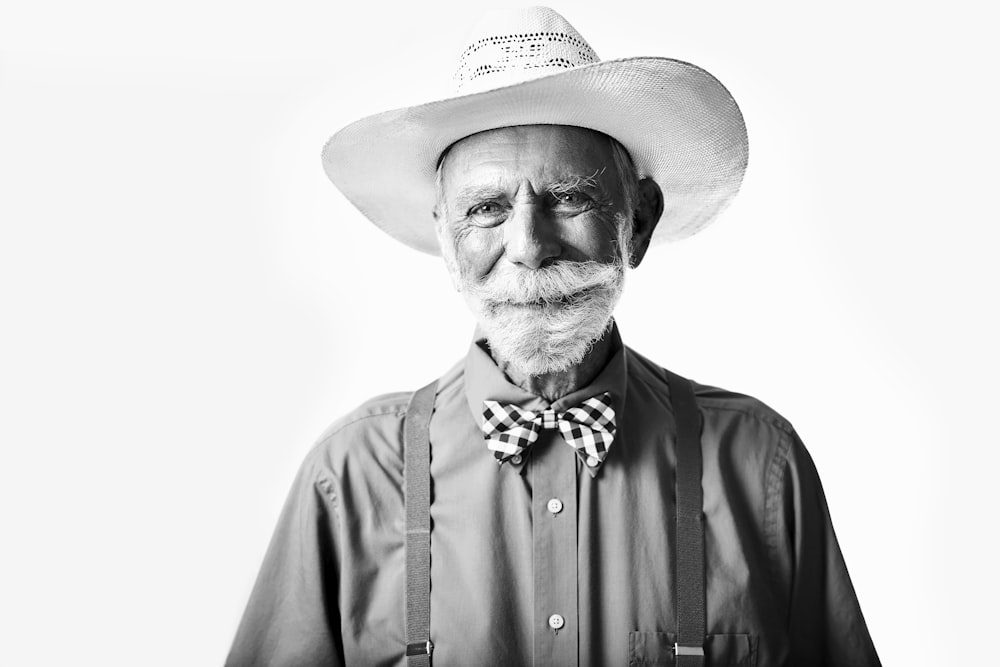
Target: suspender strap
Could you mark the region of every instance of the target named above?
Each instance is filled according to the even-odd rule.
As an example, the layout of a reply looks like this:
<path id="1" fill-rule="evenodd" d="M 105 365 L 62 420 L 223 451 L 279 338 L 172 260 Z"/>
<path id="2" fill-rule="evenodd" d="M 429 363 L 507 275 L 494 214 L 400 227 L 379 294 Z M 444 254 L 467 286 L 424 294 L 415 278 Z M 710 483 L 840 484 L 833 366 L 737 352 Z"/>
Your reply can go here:
<path id="1" fill-rule="evenodd" d="M 704 645 L 706 632 L 704 534 L 703 514 L 702 463 L 700 438 L 701 426 L 700 417 L 691 382 L 666 370 L 677 430 L 676 509 L 676 615 L 678 624 L 675 648 L 675 666 L 680 667 L 701 667 L 704 663 Z"/>
<path id="2" fill-rule="evenodd" d="M 429 424 L 437 388 L 437 379 L 430 384 L 415 392 L 407 408 L 404 425 L 404 498 L 406 517 L 405 557 L 406 583 L 405 593 L 406 655 L 408 667 L 430 667 L 433 646 L 429 636 L 430 614 L 430 460 Z"/>

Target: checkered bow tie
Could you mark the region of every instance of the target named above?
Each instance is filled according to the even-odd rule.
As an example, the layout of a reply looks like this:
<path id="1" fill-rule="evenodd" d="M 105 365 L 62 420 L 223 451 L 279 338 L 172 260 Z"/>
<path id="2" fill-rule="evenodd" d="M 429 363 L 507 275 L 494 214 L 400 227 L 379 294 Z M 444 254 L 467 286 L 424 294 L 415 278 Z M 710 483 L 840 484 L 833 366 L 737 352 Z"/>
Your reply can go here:
<path id="1" fill-rule="evenodd" d="M 615 415 L 609 392 L 587 399 L 580 404 L 563 412 L 558 412 L 551 407 L 539 412 L 524 410 L 514 405 L 506 405 L 490 400 L 484 401 L 484 420 L 482 428 L 489 448 L 500 463 L 522 452 L 537 440 L 540 430 L 558 428 L 566 441 L 579 453 L 594 459 L 599 463 L 604 461 L 616 432 Z"/>

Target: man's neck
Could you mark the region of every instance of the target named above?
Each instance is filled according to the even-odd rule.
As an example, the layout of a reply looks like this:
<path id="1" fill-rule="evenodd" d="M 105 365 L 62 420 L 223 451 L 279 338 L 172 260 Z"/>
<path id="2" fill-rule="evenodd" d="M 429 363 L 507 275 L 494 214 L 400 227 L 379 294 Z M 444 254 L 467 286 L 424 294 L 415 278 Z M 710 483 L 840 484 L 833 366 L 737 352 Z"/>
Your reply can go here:
<path id="1" fill-rule="evenodd" d="M 498 366 L 506 375 L 512 383 L 529 392 L 552 402 L 589 384 L 605 366 L 612 352 L 613 342 L 612 328 L 610 325 L 602 337 L 591 348 L 581 363 L 564 371 L 550 373 L 539 375 L 527 375 L 518 371 L 505 360 L 494 355 L 494 359 Z"/>

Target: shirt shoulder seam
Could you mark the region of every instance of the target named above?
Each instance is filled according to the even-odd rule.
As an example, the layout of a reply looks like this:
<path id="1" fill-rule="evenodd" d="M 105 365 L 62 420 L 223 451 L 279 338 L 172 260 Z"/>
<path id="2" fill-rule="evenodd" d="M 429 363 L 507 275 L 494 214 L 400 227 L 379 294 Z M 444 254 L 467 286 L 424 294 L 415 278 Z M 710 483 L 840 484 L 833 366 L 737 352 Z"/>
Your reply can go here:
<path id="1" fill-rule="evenodd" d="M 350 420 L 339 424 L 329 430 L 325 433 L 316 441 L 316 445 L 320 446 L 326 443 L 347 428 L 358 423 L 371 419 L 388 416 L 393 416 L 400 417 L 405 416 L 406 410 L 406 406 L 393 406 L 374 413 L 364 414 L 356 417 Z"/>
<path id="2" fill-rule="evenodd" d="M 738 413 L 774 427 L 788 436 L 793 436 L 794 428 L 787 420 L 764 403 L 755 397 L 726 390 L 722 390 L 735 396 L 750 400 L 759 405 L 763 409 L 755 409 L 743 407 L 737 407 L 727 404 L 729 399 L 699 393 L 699 389 L 708 392 L 718 388 L 700 384 L 684 377 L 694 385 L 695 397 L 699 408 L 720 411 L 728 411 Z M 660 392 L 667 386 L 663 374 L 667 369 L 649 360 L 629 348 L 630 353 L 638 358 L 647 369 L 651 371 L 649 376 L 645 377 L 637 375 L 636 379 L 644 383 L 651 391 Z M 659 380 L 658 386 L 653 385 L 652 379 Z"/>
<path id="3" fill-rule="evenodd" d="M 318 439 L 313 447 L 314 454 L 319 455 L 326 445 L 340 433 L 351 426 L 370 419 L 388 416 L 405 416 L 406 410 L 405 406 L 396 405 L 372 413 L 360 415 L 350 420 L 333 427 Z M 313 477 L 312 482 L 314 489 L 322 495 L 331 505 L 332 510 L 339 515 L 340 504 L 337 489 L 340 485 L 340 476 L 332 469 L 325 467 Z"/>
<path id="4" fill-rule="evenodd" d="M 696 397 L 698 401 L 704 407 L 719 411 L 728 411 L 744 415 L 771 426 L 779 430 L 786 436 L 790 437 L 794 434 L 794 429 L 787 421 L 780 417 L 764 414 L 756 410 L 725 405 L 718 405 L 704 406 L 702 402 L 709 401 L 720 401 L 725 399 L 719 399 L 708 397 Z"/>

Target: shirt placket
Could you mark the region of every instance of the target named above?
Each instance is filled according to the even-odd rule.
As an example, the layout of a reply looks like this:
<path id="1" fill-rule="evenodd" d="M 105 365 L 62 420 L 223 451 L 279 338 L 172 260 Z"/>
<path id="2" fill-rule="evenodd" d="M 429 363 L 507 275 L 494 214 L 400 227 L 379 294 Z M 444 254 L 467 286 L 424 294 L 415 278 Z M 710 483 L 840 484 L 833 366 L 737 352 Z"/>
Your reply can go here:
<path id="1" fill-rule="evenodd" d="M 534 447 L 529 469 L 532 489 L 532 530 L 534 586 L 533 665 L 577 665 L 579 636 L 577 585 L 577 511 L 576 456 L 554 425 L 554 416 L 545 415 L 539 441 Z"/>

